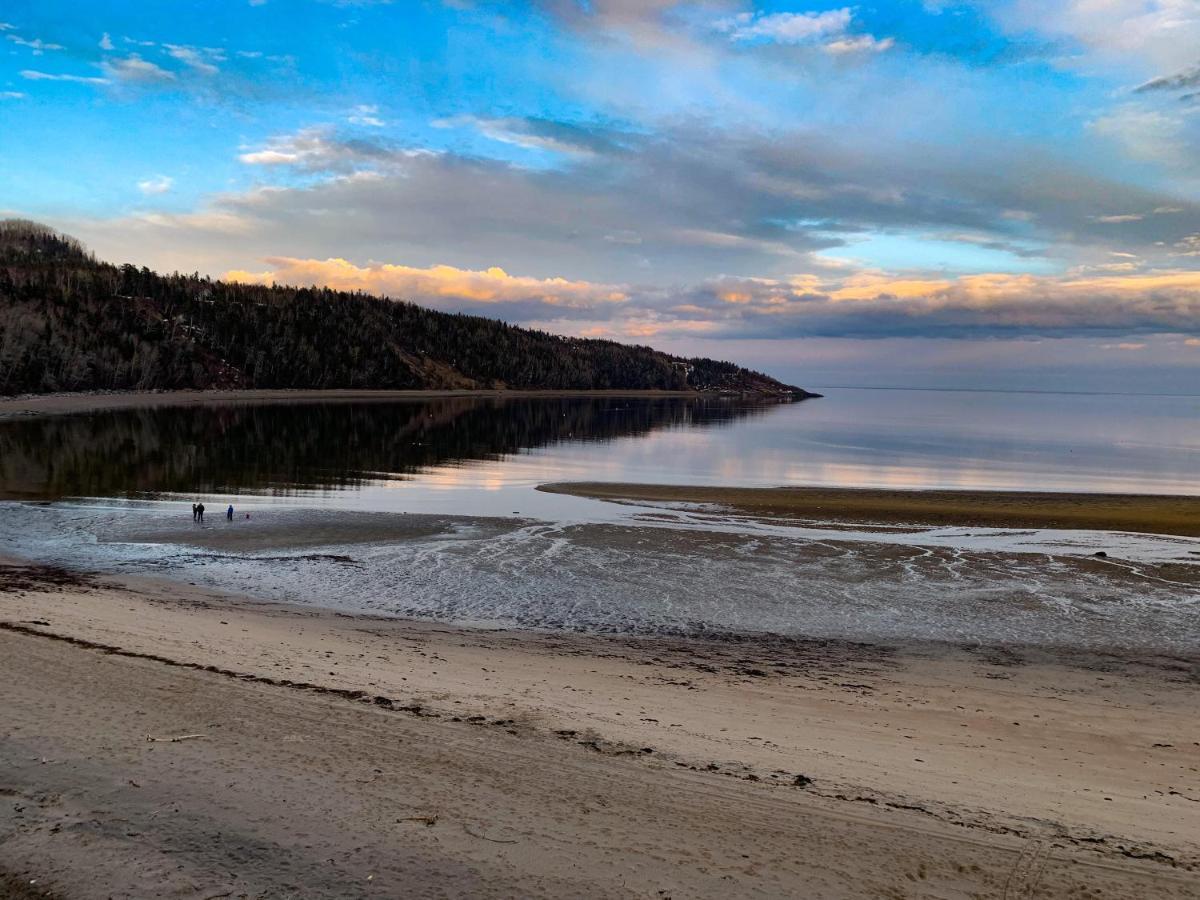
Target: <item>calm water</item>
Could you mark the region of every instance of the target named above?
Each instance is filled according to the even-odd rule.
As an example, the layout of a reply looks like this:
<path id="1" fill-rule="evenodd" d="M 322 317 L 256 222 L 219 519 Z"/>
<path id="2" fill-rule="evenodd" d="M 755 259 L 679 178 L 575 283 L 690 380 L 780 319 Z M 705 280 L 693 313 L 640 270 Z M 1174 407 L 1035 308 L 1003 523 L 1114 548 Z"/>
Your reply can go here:
<path id="1" fill-rule="evenodd" d="M 0 548 L 52 562 L 178 578 L 262 597 L 361 611 L 491 625 L 625 632 L 766 632 L 864 639 L 913 639 L 1135 648 L 1200 654 L 1200 541 L 1149 536 L 994 529 L 845 530 L 815 522 L 800 526 L 764 525 L 712 510 L 669 512 L 537 492 L 539 482 L 585 480 L 714 484 L 980 488 L 1199 494 L 1200 486 L 1200 398 L 846 390 L 797 404 L 701 399 L 440 400 L 428 402 L 232 406 L 134 411 L 0 422 Z M 187 509 L 195 497 L 204 498 L 213 522 L 193 527 Z M 233 524 L 219 515 L 229 501 L 239 509 Z"/>
<path id="2" fill-rule="evenodd" d="M 439 400 L 430 402 L 243 406 L 129 411 L 0 423 L 0 490 L 9 496 L 37 498 L 214 494 L 309 498 L 334 490 L 340 502 L 360 508 L 394 509 L 430 489 L 438 491 L 444 511 L 479 512 L 480 499 L 446 493 L 460 488 L 471 494 L 547 481 L 582 480 L 757 485 L 820 485 L 913 488 L 975 488 L 1200 494 L 1200 397 L 1119 396 L 840 389 L 819 400 L 788 404 L 702 399 Z"/>

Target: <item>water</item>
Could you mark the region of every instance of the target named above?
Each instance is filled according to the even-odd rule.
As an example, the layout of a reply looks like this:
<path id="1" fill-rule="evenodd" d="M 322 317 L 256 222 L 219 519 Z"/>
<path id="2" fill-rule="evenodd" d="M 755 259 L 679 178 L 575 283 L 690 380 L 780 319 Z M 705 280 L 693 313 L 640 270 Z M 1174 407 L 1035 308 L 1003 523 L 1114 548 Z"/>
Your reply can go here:
<path id="1" fill-rule="evenodd" d="M 497 625 L 643 633 L 768 632 L 872 640 L 912 639 L 1137 648 L 1183 653 L 1200 651 L 1200 541 L 1152 536 L 956 528 L 851 531 L 815 522 L 800 527 L 763 524 L 714 510 L 665 511 L 536 492 L 541 482 L 583 480 L 702 484 L 965 488 L 1200 494 L 1200 398 L 843 390 L 800 404 L 704 399 L 441 400 L 400 403 L 249 405 L 127 411 L 0 423 L 0 492 L 11 498 L 0 517 L 1 545 L 36 558 L 109 570 L 160 574 L 270 598 L 378 613 Z M 186 507 L 197 495 L 206 501 L 213 524 L 202 530 L 192 527 Z M 230 501 L 239 512 L 232 526 L 219 514 Z"/>

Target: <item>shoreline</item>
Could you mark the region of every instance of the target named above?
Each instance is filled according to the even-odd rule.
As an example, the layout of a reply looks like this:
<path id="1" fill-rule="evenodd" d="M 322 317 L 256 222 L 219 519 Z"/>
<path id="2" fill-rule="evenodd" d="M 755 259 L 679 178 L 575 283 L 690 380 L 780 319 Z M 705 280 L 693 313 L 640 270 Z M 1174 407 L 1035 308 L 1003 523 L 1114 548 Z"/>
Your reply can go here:
<path id="1" fill-rule="evenodd" d="M 556 482 L 537 485 L 537 490 L 613 502 L 683 504 L 709 504 L 749 516 L 785 520 L 817 520 L 851 525 L 900 527 L 909 526 L 1062 529 L 1127 532 L 1184 537 L 1200 537 L 1200 496 L 1011 491 L 792 487 L 733 487 L 586 482 Z"/>
<path id="2" fill-rule="evenodd" d="M 1141 667 L 1135 655 L 1073 666 L 1013 653 L 804 641 L 778 643 L 483 630 L 263 602 L 156 579 L 85 575 L 7 560 L 0 564 L 0 664 L 12 701 L 0 749 L 10 766 L 0 785 L 27 809 L 15 819 L 0 804 L 0 870 L 26 873 L 69 898 L 120 892 L 121 867 L 152 865 L 160 849 L 182 865 L 193 861 L 171 828 L 227 833 L 214 850 L 234 852 L 269 821 L 307 836 L 321 851 L 292 850 L 303 864 L 317 866 L 344 827 L 377 858 L 354 868 L 360 881 L 415 840 L 441 862 L 482 866 L 503 849 L 451 827 L 457 818 L 478 834 L 521 844 L 504 865 L 523 885 L 579 865 L 575 890 L 599 896 L 625 893 L 618 875 L 671 878 L 678 896 L 794 895 L 809 878 L 824 878 L 830 897 L 911 886 L 917 860 L 936 895 L 995 894 L 1030 847 L 1050 854 L 1042 886 L 1057 896 L 1081 885 L 1126 883 L 1126 895 L 1188 896 L 1200 864 L 1191 727 L 1197 719 L 1196 666 Z M 62 814 L 45 792 L 70 792 L 94 818 L 133 822 L 90 847 L 51 827 Z M 253 753 L 260 777 L 311 786 L 251 795 L 252 806 L 240 808 L 226 768 Z M 247 883 L 270 877 L 279 851 L 265 849 L 233 867 Z M 143 823 L 151 793 L 175 810 L 169 826 Z M 496 753 L 498 798 L 479 797 L 482 767 Z M 169 828 L 152 841 L 122 835 L 144 828 Z M 392 749 L 405 757 L 371 767 L 370 756 Z M 530 896 L 562 894 L 563 884 L 548 881 Z M 986 857 L 963 871 L 965 846 Z M 145 739 L 201 734 L 179 745 Z M 553 778 L 563 802 L 546 796 L 545 778 Z M 433 825 L 403 825 L 406 816 L 435 818 Z M 734 891 L 721 874 L 740 870 Z M 697 870 L 697 849 L 713 856 Z M 615 844 L 600 836 L 616 826 Z"/>
<path id="3" fill-rule="evenodd" d="M 388 402 L 459 398 L 500 399 L 672 398 L 715 398 L 748 396 L 790 402 L 816 398 L 821 395 L 729 394 L 718 392 L 652 390 L 589 390 L 447 389 L 425 390 L 319 389 L 245 389 L 241 390 L 182 390 L 119 392 L 78 392 L 0 397 L 0 418 L 74 414 L 124 409 L 140 409 L 164 406 L 189 406 L 219 404 L 362 402 Z"/>

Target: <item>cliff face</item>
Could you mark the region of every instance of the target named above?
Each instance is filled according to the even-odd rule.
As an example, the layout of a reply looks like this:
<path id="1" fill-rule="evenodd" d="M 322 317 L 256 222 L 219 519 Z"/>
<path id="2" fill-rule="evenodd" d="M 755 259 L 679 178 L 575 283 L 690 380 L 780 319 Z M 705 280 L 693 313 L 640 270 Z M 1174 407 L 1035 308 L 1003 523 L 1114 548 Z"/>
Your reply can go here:
<path id="1" fill-rule="evenodd" d="M 173 389 L 217 387 L 431 389 L 454 388 L 696 390 L 803 398 L 815 395 L 731 363 L 702 358 L 682 359 L 644 347 L 556 336 L 479 317 L 435 311 L 409 303 L 325 289 L 232 284 L 192 275 L 163 275 L 128 265 L 120 267 L 96 260 L 78 242 L 31 222 L 0 222 L 0 394 L 109 389 Z"/>

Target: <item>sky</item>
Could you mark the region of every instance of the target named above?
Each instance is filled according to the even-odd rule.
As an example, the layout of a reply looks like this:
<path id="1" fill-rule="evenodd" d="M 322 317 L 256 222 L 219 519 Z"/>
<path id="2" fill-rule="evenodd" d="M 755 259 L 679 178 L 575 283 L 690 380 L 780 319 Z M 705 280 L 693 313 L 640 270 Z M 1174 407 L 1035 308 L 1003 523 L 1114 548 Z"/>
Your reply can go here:
<path id="1" fill-rule="evenodd" d="M 473 312 L 564 334 L 603 337 L 736 361 L 804 386 L 855 385 L 1200 393 L 1200 0 L 881 0 L 871 3 L 681 0 L 209 0 L 194 2 L 7 0 L 0 8 L 0 216 L 36 219 L 76 236 L 106 260 L 241 280 L 359 289 L 448 310 Z"/>

